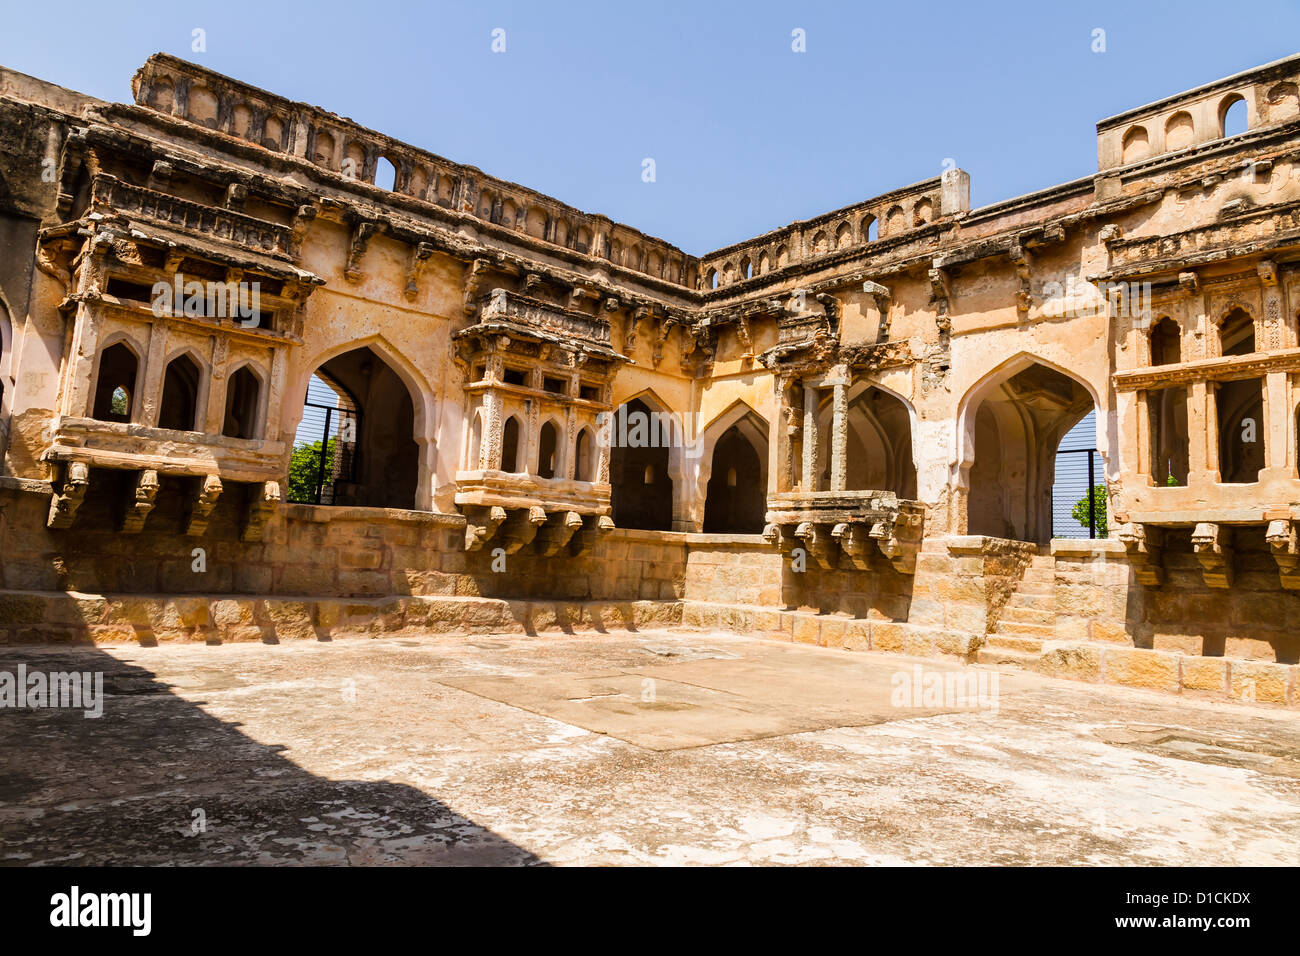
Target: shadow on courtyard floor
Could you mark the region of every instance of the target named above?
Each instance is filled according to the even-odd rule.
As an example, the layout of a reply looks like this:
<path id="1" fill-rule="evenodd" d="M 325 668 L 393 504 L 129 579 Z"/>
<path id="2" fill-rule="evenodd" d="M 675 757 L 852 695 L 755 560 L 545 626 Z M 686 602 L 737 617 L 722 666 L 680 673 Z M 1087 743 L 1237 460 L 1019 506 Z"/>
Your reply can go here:
<path id="1" fill-rule="evenodd" d="M 240 731 L 240 724 L 221 721 L 173 692 L 150 671 L 94 649 L 52 651 L 34 648 L 0 648 L 0 671 L 15 673 L 20 662 L 32 671 L 102 671 L 104 714 L 88 720 L 80 710 L 0 707 L 0 865 L 384 865 L 540 865 L 537 856 L 464 817 L 417 789 L 394 783 L 328 779 L 310 774 L 282 755 L 282 747 L 257 742 Z"/>

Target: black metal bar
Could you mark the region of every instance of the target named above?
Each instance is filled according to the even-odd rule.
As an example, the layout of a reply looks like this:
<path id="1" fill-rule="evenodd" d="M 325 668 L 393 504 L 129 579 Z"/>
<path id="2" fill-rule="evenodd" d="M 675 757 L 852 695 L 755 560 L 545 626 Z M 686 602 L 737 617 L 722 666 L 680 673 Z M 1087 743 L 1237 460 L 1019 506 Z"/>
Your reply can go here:
<path id="1" fill-rule="evenodd" d="M 315 504 L 321 504 L 326 460 L 330 430 L 330 422 L 333 409 L 328 407 L 325 412 L 325 422 L 321 442 L 321 446 L 319 458 L 318 479 L 316 484 L 315 499 Z"/>
<path id="2" fill-rule="evenodd" d="M 1093 452 L 1089 450 L 1088 459 L 1088 503 L 1089 525 L 1089 538 L 1092 539 L 1096 537 L 1096 524 L 1094 511 L 1095 503 L 1095 497 L 1094 490 L 1095 486 L 1094 469 L 1094 461 Z"/>

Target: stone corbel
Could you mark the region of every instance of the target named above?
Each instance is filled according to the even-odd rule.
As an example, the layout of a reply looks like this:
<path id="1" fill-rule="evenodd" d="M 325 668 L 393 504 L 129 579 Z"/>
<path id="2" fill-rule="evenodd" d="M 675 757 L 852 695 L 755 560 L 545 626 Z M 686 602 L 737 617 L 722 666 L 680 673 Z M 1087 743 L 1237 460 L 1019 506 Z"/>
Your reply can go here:
<path id="1" fill-rule="evenodd" d="M 624 350 L 628 357 L 632 356 L 637 345 L 639 329 L 650 317 L 650 309 L 645 306 L 637 306 L 631 310 L 626 326 L 627 330 L 624 343 Z"/>
<path id="2" fill-rule="evenodd" d="M 584 301 L 593 297 L 597 294 L 580 285 L 575 285 L 570 290 L 567 304 L 567 308 L 571 311 L 581 311 Z"/>
<path id="3" fill-rule="evenodd" d="M 1158 587 L 1164 582 L 1165 573 L 1162 564 L 1161 546 L 1163 542 L 1163 531 L 1157 527 L 1151 527 L 1138 523 L 1127 523 L 1118 528 L 1118 538 L 1125 548 L 1129 562 L 1139 583 L 1145 586 Z"/>
<path id="4" fill-rule="evenodd" d="M 752 336 L 748 318 L 743 315 L 737 317 L 738 335 L 744 347 L 744 351 L 741 357 L 744 360 L 753 360 L 754 354 Z"/>
<path id="5" fill-rule="evenodd" d="M 822 305 L 827 327 L 833 333 L 838 333 L 842 308 L 840 301 L 832 295 L 823 292 L 815 295 L 816 301 Z"/>
<path id="6" fill-rule="evenodd" d="M 157 471 L 150 469 L 138 471 L 135 483 L 131 490 L 118 530 L 123 533 L 134 534 L 141 532 L 147 517 L 154 507 L 154 501 L 159 488 L 159 481 Z"/>
<path id="7" fill-rule="evenodd" d="M 577 556 L 592 551 L 602 536 L 615 528 L 614 520 L 608 515 L 588 515 L 583 517 L 583 526 L 580 530 L 576 530 L 570 542 L 570 555 Z"/>
<path id="8" fill-rule="evenodd" d="M 290 230 L 289 248 L 286 252 L 292 257 L 296 257 L 300 254 L 303 241 L 309 228 L 316 218 L 318 211 L 316 205 L 306 204 L 298 207 L 292 219 Z"/>
<path id="9" fill-rule="evenodd" d="M 360 262 L 366 251 L 371 240 L 380 227 L 377 223 L 363 220 L 355 223 L 352 228 L 350 236 L 348 253 L 344 273 L 347 280 L 351 282 L 356 282 L 363 276 L 360 267 Z"/>
<path id="10" fill-rule="evenodd" d="M 418 284 L 425 265 L 432 255 L 434 248 L 430 243 L 420 242 L 411 247 L 406 266 L 404 296 L 410 301 L 415 301 L 418 295 Z"/>
<path id="11" fill-rule="evenodd" d="M 493 538 L 499 527 L 507 520 L 507 514 L 504 508 L 497 506 L 488 507 L 480 506 L 473 506 L 465 508 L 467 520 L 465 535 L 465 551 L 479 551 L 486 542 Z"/>
<path id="12" fill-rule="evenodd" d="M 488 260 L 479 258 L 472 261 L 467 268 L 464 281 L 464 288 L 463 309 L 466 315 L 474 315 L 478 306 L 477 300 L 480 287 L 485 278 L 490 264 Z"/>
<path id="13" fill-rule="evenodd" d="M 227 186 L 225 201 L 225 206 L 230 209 L 238 211 L 242 210 L 247 197 L 247 187 L 238 183 L 232 183 Z"/>
<path id="14" fill-rule="evenodd" d="M 1264 286 L 1274 286 L 1278 283 L 1277 266 L 1273 260 L 1268 259 L 1258 261 L 1257 270 L 1261 281 Z"/>
<path id="15" fill-rule="evenodd" d="M 915 512 L 900 511 L 891 518 L 879 521 L 871 528 L 870 537 L 875 540 L 881 552 L 896 570 L 905 574 L 914 574 L 916 558 L 921 546 L 923 531 L 923 514 Z"/>
<path id="16" fill-rule="evenodd" d="M 247 542 L 261 541 L 267 521 L 276 510 L 281 500 L 281 490 L 278 482 L 268 481 L 249 488 L 249 498 L 241 532 L 241 540 Z"/>
<path id="17" fill-rule="evenodd" d="M 544 282 L 542 276 L 534 272 L 525 273 L 523 284 L 523 293 L 531 297 L 535 297 L 538 290 Z"/>
<path id="18" fill-rule="evenodd" d="M 1189 294 L 1199 294 L 1200 290 L 1200 283 L 1198 274 L 1194 271 L 1185 271 L 1179 273 L 1178 280 L 1181 287 Z"/>
<path id="19" fill-rule="evenodd" d="M 186 523 L 185 534 L 191 537 L 200 537 L 205 533 L 211 512 L 215 507 L 223 489 L 222 483 L 218 475 L 206 475 L 197 483 L 190 501 Z"/>
<path id="20" fill-rule="evenodd" d="M 547 522 L 547 515 L 542 507 L 534 505 L 526 509 L 512 510 L 499 532 L 503 541 L 504 550 L 508 554 L 513 554 L 532 542 L 536 538 L 539 528 Z"/>
<path id="21" fill-rule="evenodd" d="M 164 264 L 164 269 L 166 273 L 170 275 L 178 272 L 185 257 L 185 251 L 172 245 L 166 252 Z"/>
<path id="22" fill-rule="evenodd" d="M 1267 527 L 1266 537 L 1279 571 L 1279 575 L 1282 586 L 1288 590 L 1300 590 L 1300 543 L 1298 539 L 1296 523 L 1290 520 L 1272 520 Z"/>
<path id="23" fill-rule="evenodd" d="M 1017 309 L 1022 315 L 1027 314 L 1032 303 L 1031 286 L 1030 276 L 1032 263 L 1030 253 L 1019 240 L 1014 240 L 1008 249 L 1008 253 L 1020 283 L 1020 288 L 1017 294 Z"/>
<path id="24" fill-rule="evenodd" d="M 1192 540 L 1195 555 L 1202 568 L 1203 578 L 1207 586 L 1217 588 L 1229 588 L 1233 580 L 1233 550 L 1231 546 L 1231 528 L 1215 523 L 1200 523 L 1193 529 Z"/>
<path id="25" fill-rule="evenodd" d="M 657 369 L 662 362 L 664 349 L 668 335 L 670 334 L 673 327 L 666 319 L 658 325 L 652 349 L 652 367 Z"/>
<path id="26" fill-rule="evenodd" d="M 1112 223 L 1106 225 L 1099 231 L 1098 238 L 1104 245 L 1108 246 L 1123 239 L 1123 230 L 1120 225 Z"/>
<path id="27" fill-rule="evenodd" d="M 878 283 L 869 280 L 862 283 L 862 291 L 872 298 L 880 316 L 877 335 L 877 342 L 883 342 L 888 340 L 891 325 L 889 310 L 892 294 L 888 288 Z"/>
<path id="28" fill-rule="evenodd" d="M 763 538 L 771 545 L 778 548 L 782 553 L 788 554 L 796 547 L 802 546 L 802 541 L 795 536 L 796 527 L 792 525 L 784 526 L 773 523 L 767 523 L 762 532 Z"/>
<path id="29" fill-rule="evenodd" d="M 536 550 L 539 555 L 548 557 L 556 554 L 568 545 L 575 533 L 583 527 L 582 515 L 572 511 L 554 513 L 537 532 L 536 543 Z"/>
<path id="30" fill-rule="evenodd" d="M 63 481 L 60 490 L 54 494 L 51 500 L 47 522 L 48 527 L 56 530 L 70 527 L 88 489 L 89 483 L 89 466 L 83 462 L 72 461 L 65 464 Z"/>
<path id="31" fill-rule="evenodd" d="M 834 571 L 838 563 L 838 546 L 836 540 L 831 536 L 831 526 L 810 522 L 803 522 L 796 527 L 795 536 L 802 540 L 806 550 L 821 568 Z"/>
<path id="32" fill-rule="evenodd" d="M 946 270 L 938 265 L 938 259 L 927 272 L 931 290 L 930 301 L 941 306 L 944 311 L 950 298 L 949 276 Z"/>
<path id="33" fill-rule="evenodd" d="M 872 553 L 874 549 L 869 529 L 866 525 L 858 523 L 839 523 L 832 528 L 831 534 L 839 543 L 843 560 L 857 570 L 870 570 Z"/>
<path id="34" fill-rule="evenodd" d="M 174 170 L 169 162 L 162 160 L 158 160 L 153 163 L 147 182 L 147 188 L 157 191 L 166 191 Z"/>

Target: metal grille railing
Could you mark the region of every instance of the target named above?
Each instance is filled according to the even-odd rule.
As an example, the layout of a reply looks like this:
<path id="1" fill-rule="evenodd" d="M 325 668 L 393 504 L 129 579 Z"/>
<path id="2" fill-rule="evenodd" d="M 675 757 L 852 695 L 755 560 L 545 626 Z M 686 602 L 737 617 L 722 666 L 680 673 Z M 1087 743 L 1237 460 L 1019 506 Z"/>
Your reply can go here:
<path id="1" fill-rule="evenodd" d="M 327 385 L 317 377 L 313 377 L 297 431 L 290 473 L 288 500 L 295 502 L 328 505 L 347 503 L 347 492 L 344 486 L 356 480 L 357 440 L 360 429 L 360 413 L 349 399 Z"/>
<path id="2" fill-rule="evenodd" d="M 1090 493 L 1090 489 L 1104 486 L 1104 471 L 1100 455 L 1094 448 L 1059 449 L 1056 456 L 1055 480 L 1052 492 L 1052 536 L 1060 538 L 1092 538 L 1105 537 L 1106 519 L 1104 494 Z"/>

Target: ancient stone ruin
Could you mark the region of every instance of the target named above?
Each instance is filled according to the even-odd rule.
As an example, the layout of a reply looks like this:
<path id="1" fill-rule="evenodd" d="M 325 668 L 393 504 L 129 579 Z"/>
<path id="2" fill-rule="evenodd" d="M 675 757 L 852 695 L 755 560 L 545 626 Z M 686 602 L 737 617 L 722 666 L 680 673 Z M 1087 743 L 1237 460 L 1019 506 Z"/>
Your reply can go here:
<path id="1" fill-rule="evenodd" d="M 276 640 L 386 631 L 499 632 L 698 626 L 845 647 L 1021 664 L 1059 675 L 1296 706 L 1300 634 L 1300 55 L 1100 121 L 1096 175 L 974 210 L 960 168 L 699 257 L 621 224 L 163 53 L 134 75 L 134 104 L 107 103 L 0 68 L 0 641 Z M 1052 488 L 1060 439 L 1091 411 L 1104 470 L 1109 538 L 1053 539 Z M 1246 131 L 1224 135 L 1234 112 L 1244 111 Z"/>

